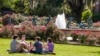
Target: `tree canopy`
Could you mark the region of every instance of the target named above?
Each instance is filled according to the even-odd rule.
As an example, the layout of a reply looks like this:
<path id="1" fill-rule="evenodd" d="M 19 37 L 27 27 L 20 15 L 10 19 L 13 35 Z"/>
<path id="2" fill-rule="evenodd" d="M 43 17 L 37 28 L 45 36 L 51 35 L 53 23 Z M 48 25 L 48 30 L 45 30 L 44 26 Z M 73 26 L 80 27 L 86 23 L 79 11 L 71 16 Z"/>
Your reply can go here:
<path id="1" fill-rule="evenodd" d="M 62 11 L 63 12 L 64 11 L 68 17 L 68 15 L 70 15 L 76 18 L 77 23 L 80 23 L 81 22 L 82 14 L 82 13 L 85 9 L 87 6 L 92 12 L 93 8 L 93 7 L 95 0 L 0 0 L 0 5 L 1 3 L 0 10 L 1 12 L 2 10 L 2 8 L 9 8 L 14 11 L 18 13 L 29 14 L 42 16 L 46 16 L 50 15 L 55 16 L 60 12 Z"/>

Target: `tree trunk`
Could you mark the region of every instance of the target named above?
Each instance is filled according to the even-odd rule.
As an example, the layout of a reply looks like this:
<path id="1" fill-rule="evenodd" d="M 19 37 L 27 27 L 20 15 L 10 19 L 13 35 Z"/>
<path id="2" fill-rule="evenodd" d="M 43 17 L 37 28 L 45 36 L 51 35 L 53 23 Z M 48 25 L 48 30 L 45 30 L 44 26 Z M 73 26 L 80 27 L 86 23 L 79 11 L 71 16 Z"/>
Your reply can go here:
<path id="1" fill-rule="evenodd" d="M 95 0 L 94 12 L 96 13 L 100 13 L 100 0 Z"/>
<path id="2" fill-rule="evenodd" d="M 84 1 L 82 0 L 78 0 L 72 1 L 74 0 L 71 1 L 69 0 L 68 3 L 72 11 L 72 13 L 76 19 L 77 23 L 80 23 L 81 21 L 82 12 L 84 7 Z"/>

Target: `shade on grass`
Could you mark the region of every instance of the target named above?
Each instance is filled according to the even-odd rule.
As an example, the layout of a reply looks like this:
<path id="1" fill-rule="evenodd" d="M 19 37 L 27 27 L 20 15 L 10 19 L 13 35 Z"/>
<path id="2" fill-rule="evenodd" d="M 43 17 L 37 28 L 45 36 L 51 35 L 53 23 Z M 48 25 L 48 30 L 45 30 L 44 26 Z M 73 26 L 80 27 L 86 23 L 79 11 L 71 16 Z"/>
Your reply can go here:
<path id="1" fill-rule="evenodd" d="M 6 50 L 10 49 L 9 48 L 9 46 L 11 39 L 1 39 L 0 37 L 0 56 L 100 56 L 100 47 L 84 46 L 73 45 L 61 44 L 55 44 L 55 49 L 56 55 L 39 55 L 35 54 L 21 53 L 9 54 Z"/>

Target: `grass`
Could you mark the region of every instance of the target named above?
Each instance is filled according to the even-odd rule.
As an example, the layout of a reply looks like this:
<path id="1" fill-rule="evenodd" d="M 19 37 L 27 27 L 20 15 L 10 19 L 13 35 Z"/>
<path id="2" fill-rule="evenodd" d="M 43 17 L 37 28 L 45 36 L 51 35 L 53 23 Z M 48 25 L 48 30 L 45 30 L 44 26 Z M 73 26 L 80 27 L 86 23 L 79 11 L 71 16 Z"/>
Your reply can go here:
<path id="1" fill-rule="evenodd" d="M 6 50 L 10 49 L 9 48 L 9 46 L 11 39 L 1 39 L 0 37 L 0 56 L 100 56 L 100 47 L 86 46 L 73 45 L 61 44 L 55 44 L 55 51 L 56 55 L 41 55 L 33 54 L 25 53 L 21 53 L 9 54 Z"/>

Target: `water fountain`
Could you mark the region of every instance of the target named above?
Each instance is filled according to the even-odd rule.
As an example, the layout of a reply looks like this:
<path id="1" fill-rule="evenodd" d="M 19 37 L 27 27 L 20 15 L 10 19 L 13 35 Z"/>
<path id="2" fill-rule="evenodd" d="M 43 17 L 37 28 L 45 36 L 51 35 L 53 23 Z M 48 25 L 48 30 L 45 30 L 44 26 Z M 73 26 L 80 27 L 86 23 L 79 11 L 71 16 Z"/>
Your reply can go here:
<path id="1" fill-rule="evenodd" d="M 65 14 L 64 13 L 62 14 L 58 14 L 56 19 L 55 24 L 56 25 L 58 29 L 66 29 L 66 25 Z"/>

